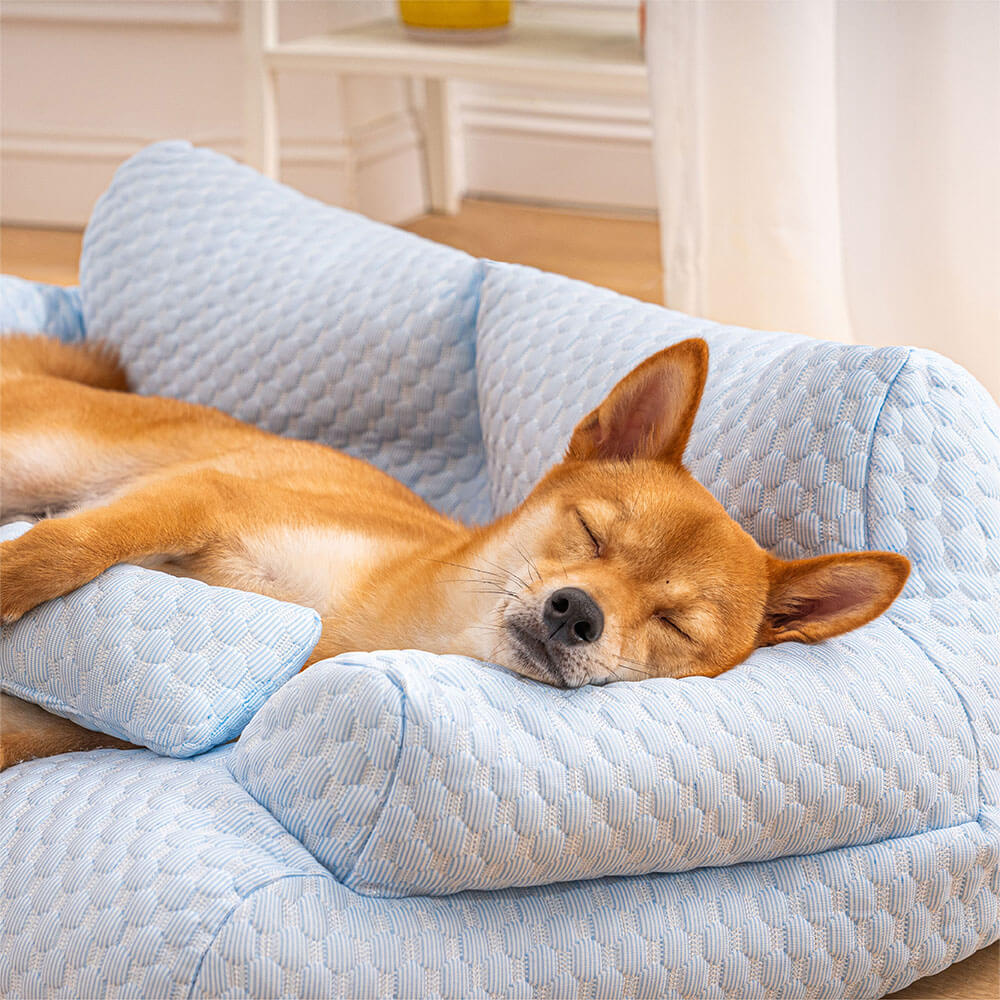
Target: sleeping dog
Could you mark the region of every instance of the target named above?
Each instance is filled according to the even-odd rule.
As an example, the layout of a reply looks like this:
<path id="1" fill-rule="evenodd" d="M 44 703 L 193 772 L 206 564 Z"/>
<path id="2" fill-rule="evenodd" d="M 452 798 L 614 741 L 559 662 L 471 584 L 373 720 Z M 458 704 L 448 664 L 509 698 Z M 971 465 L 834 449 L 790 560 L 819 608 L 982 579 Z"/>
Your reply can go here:
<path id="1" fill-rule="evenodd" d="M 205 406 L 129 394 L 124 372 L 100 345 L 69 346 L 42 337 L 14 336 L 1 339 L 0 490 L 3 517 L 42 517 L 26 534 L 0 545 L 0 617 L 8 625 L 41 603 L 84 585 L 112 565 L 127 562 L 315 607 L 323 619 L 322 635 L 310 663 L 346 651 L 411 647 L 490 660 L 547 684 L 568 687 L 646 678 L 720 674 L 760 647 L 787 641 L 816 642 L 860 626 L 883 612 L 900 592 L 910 570 L 906 558 L 889 552 L 844 553 L 786 562 L 763 551 L 681 464 L 708 371 L 708 348 L 702 339 L 690 339 L 654 354 L 616 384 L 604 401 L 576 425 L 563 460 L 548 472 L 519 507 L 485 527 L 468 527 L 434 510 L 406 487 L 369 464 L 322 445 L 278 437 Z"/>

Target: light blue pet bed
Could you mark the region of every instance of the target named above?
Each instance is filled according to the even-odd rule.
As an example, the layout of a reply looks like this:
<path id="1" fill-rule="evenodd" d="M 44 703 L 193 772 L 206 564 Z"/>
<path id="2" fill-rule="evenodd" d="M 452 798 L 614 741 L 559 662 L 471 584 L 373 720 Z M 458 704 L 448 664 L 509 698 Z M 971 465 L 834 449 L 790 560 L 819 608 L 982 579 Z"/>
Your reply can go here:
<path id="1" fill-rule="evenodd" d="M 315 615 L 302 609 L 123 566 L 4 630 L 0 646 L 3 689 L 153 749 L 76 754 L 18 765 L 3 775 L 0 994 L 11 997 L 877 997 L 947 966 L 1000 937 L 1000 417 L 983 388 L 957 366 L 927 351 L 840 345 L 718 326 L 525 268 L 484 262 L 300 197 L 217 155 L 176 143 L 153 146 L 127 163 L 97 207 L 84 244 L 81 294 L 6 281 L 3 325 L 109 340 L 118 347 L 138 390 L 207 402 L 280 433 L 319 440 L 372 460 L 445 510 L 474 522 L 511 508 L 564 448 L 571 428 L 619 376 L 655 349 L 696 334 L 711 344 L 711 375 L 686 458 L 692 471 L 761 543 L 785 558 L 856 548 L 896 549 L 914 562 L 907 590 L 884 617 L 836 641 L 764 649 L 719 679 L 656 680 L 571 691 L 553 690 L 484 664 L 412 651 L 346 655 L 293 676 L 315 640 Z"/>

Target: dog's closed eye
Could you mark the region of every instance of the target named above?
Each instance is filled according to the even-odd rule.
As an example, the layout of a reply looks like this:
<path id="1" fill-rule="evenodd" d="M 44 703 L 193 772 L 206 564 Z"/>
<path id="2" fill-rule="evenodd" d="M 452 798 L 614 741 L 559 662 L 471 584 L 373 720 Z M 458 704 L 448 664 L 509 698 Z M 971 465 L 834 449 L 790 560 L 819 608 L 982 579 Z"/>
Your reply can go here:
<path id="1" fill-rule="evenodd" d="M 602 553 L 602 544 L 578 509 L 576 514 L 579 521 L 594 547 L 594 553 L 595 557 L 600 557 Z"/>
<path id="2" fill-rule="evenodd" d="M 662 613 L 658 613 L 654 616 L 660 622 L 682 637 L 689 642 L 694 642 L 693 638 L 686 632 L 676 624 L 675 620 L 667 614 Z"/>

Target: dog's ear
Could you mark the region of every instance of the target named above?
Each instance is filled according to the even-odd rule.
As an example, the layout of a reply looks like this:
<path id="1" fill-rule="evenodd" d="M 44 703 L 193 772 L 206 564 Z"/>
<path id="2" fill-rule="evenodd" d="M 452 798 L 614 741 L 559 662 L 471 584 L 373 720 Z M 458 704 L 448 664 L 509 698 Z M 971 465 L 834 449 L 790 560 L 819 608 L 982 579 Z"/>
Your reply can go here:
<path id="1" fill-rule="evenodd" d="M 885 611 L 902 590 L 910 571 L 909 561 L 901 555 L 887 552 L 859 552 L 824 556 L 787 562 L 772 557 L 769 561 L 769 592 L 758 640 L 758 646 L 767 646 L 791 640 L 812 643 L 843 633 L 863 625 Z"/>
<path id="2" fill-rule="evenodd" d="M 651 459 L 677 463 L 681 462 L 702 394 L 708 369 L 708 347 L 704 340 L 695 337 L 665 349 L 647 359 L 615 385 L 604 401 L 576 426 L 566 454 L 567 459 L 582 460 L 596 459 L 609 460 Z"/>

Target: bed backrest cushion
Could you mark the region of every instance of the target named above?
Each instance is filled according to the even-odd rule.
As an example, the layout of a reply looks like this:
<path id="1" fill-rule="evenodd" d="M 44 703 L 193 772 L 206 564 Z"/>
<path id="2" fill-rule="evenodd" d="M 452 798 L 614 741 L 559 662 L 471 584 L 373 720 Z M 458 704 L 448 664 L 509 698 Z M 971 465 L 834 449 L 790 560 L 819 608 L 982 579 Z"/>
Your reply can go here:
<path id="1" fill-rule="evenodd" d="M 277 692 L 246 728 L 228 761 L 233 776 L 344 884 L 360 894 L 380 896 L 435 895 L 601 877 L 675 871 L 816 852 L 967 823 L 979 813 L 976 748 L 960 698 L 926 656 L 884 617 L 862 630 L 813 646 L 791 643 L 757 651 L 745 664 L 716 678 L 660 679 L 560 691 L 468 659 L 413 651 L 347 654 L 312 666 Z"/>
<path id="2" fill-rule="evenodd" d="M 279 434 L 323 442 L 375 463 L 445 511 L 474 521 L 487 518 L 489 504 L 476 399 L 473 334 L 482 264 L 460 252 L 308 198 L 214 152 L 172 142 L 153 145 L 124 163 L 96 207 L 86 234 L 80 269 L 87 339 L 103 339 L 117 346 L 137 392 L 172 396 L 213 406 Z"/>

